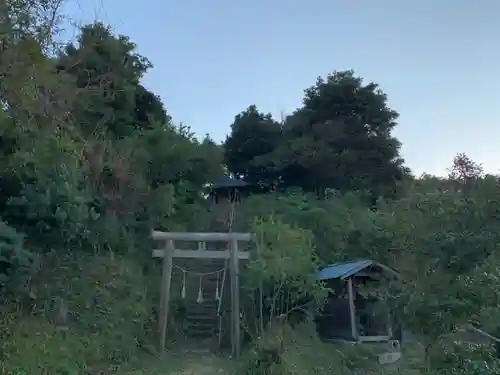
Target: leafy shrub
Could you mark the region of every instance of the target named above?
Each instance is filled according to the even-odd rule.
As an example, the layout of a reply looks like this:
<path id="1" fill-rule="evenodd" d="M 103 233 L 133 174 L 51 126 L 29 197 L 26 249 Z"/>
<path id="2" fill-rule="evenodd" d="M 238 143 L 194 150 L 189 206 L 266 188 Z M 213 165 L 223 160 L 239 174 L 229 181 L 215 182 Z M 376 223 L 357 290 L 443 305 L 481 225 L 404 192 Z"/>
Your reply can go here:
<path id="1" fill-rule="evenodd" d="M 322 284 L 316 280 L 315 274 L 319 264 L 312 243 L 312 236 L 310 232 L 285 223 L 271 216 L 265 218 L 256 218 L 251 231 L 255 233 L 257 248 L 254 259 L 248 263 L 243 274 L 242 286 L 248 293 L 249 299 L 255 304 L 253 317 L 259 321 L 247 321 L 248 327 L 259 327 L 257 335 L 261 335 L 265 326 L 273 322 L 277 318 L 286 320 L 293 315 L 307 313 L 310 306 L 315 307 L 310 302 L 317 302 L 320 306 L 326 295 L 325 290 Z"/>
<path id="2" fill-rule="evenodd" d="M 433 361 L 433 372 L 437 375 L 496 375 L 500 373 L 500 361 L 497 357 L 494 348 L 490 345 L 468 343 L 456 341 L 450 342 L 440 342 L 438 355 Z"/>
<path id="3" fill-rule="evenodd" d="M 254 342 L 247 352 L 242 357 L 238 373 L 250 375 L 328 375 L 332 374 L 345 375 L 351 375 L 350 364 L 350 358 L 333 345 L 322 342 L 316 334 L 314 324 L 304 323 L 293 328 L 287 325 L 275 326 L 265 332 L 263 336 Z"/>
<path id="4" fill-rule="evenodd" d="M 23 248 L 23 242 L 24 236 L 8 225 L 4 222 L 0 220 L 0 290 L 11 283 L 15 283 L 19 278 L 29 270 L 32 263 L 33 256 Z"/>
<path id="5" fill-rule="evenodd" d="M 283 194 L 272 193 L 263 195 L 254 195 L 247 199 L 237 213 L 235 227 L 245 231 L 252 223 L 255 217 L 265 217 L 271 212 L 276 219 L 293 227 L 307 230 L 312 236 L 312 242 L 314 250 L 321 261 L 328 263 L 343 260 L 347 257 L 351 259 L 353 252 L 357 255 L 362 252 L 357 241 L 352 241 L 356 236 L 356 232 L 365 231 L 370 224 L 370 220 L 373 214 L 363 203 L 359 195 L 352 193 L 343 195 L 333 194 L 325 199 L 319 199 L 313 194 L 308 194 L 295 189 L 291 189 Z"/>
<path id="6" fill-rule="evenodd" d="M 85 172 L 82 168 L 78 153 L 78 145 L 69 141 L 67 145 L 60 144 L 59 149 L 55 148 L 54 141 L 49 139 L 45 141 L 31 153 L 16 155 L 14 165 L 20 170 L 21 190 L 14 196 L 10 197 L 5 208 L 4 216 L 10 224 L 26 233 L 30 242 L 35 243 L 40 250 L 49 250 L 70 245 L 82 247 L 89 244 L 91 233 L 88 226 L 97 216 L 91 205 L 92 197 L 85 189 Z"/>
<path id="7" fill-rule="evenodd" d="M 147 297 L 146 284 L 139 265 L 122 258 L 79 254 L 62 257 L 46 257 L 46 262 L 40 266 L 39 272 L 33 276 L 33 282 L 37 289 L 35 304 L 27 314 L 13 304 L 9 304 L 10 309 L 2 314 L 0 321 L 6 322 L 0 334 L 3 359 L 3 374 L 42 374 L 41 369 L 51 374 L 78 374 L 111 373 L 124 363 L 134 361 L 141 352 L 149 347 L 149 338 L 152 316 L 152 303 Z M 57 322 L 58 312 L 55 301 L 64 301 L 67 311 L 67 322 L 63 325 Z"/>

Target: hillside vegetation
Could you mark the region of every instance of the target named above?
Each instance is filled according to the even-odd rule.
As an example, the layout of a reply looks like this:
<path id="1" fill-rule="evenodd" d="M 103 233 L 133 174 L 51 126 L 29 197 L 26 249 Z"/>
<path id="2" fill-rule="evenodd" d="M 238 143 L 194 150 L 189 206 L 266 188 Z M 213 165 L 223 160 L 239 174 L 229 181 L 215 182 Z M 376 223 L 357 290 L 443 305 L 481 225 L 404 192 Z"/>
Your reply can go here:
<path id="1" fill-rule="evenodd" d="M 487 375 L 500 374 L 500 363 L 492 344 L 468 344 L 448 337 L 464 327 L 472 326 L 494 335 L 499 331 L 500 254 L 500 178 L 484 174 L 479 165 L 461 153 L 451 162 L 449 177 L 414 176 L 399 154 L 400 143 L 391 132 L 397 125 L 398 113 L 389 107 L 388 97 L 376 83 L 365 82 L 352 71 L 335 71 L 306 88 L 302 106 L 280 122 L 252 105 L 234 117 L 229 137 L 220 145 L 208 136 L 198 139 L 186 126 L 175 124 L 160 99 L 140 82 L 152 65 L 147 58 L 136 53 L 134 42 L 99 23 L 83 26 L 76 41 L 55 49 L 51 44 L 59 0 L 16 0 L 0 4 L 0 104 L 0 327 L 0 373 L 5 374 L 91 374 L 180 372 L 193 358 L 180 361 L 176 352 L 157 359 L 155 330 L 158 301 L 159 265 L 151 257 L 151 230 L 211 231 L 212 203 L 204 198 L 205 186 L 227 172 L 263 188 L 245 200 L 238 209 L 232 230 L 255 232 L 261 262 L 249 263 L 244 272 L 242 293 L 253 298 L 258 290 L 261 302 L 286 290 L 286 301 L 274 311 L 275 317 L 290 316 L 290 307 L 311 296 L 321 301 L 325 289 L 310 277 L 315 267 L 335 261 L 359 258 L 372 258 L 399 270 L 401 277 L 376 291 L 391 303 L 400 319 L 424 347 L 426 362 L 400 373 Z M 241 360 L 205 359 L 209 362 L 193 365 L 192 373 L 303 374 L 366 373 L 354 356 L 321 343 L 307 322 L 270 331 L 259 321 Z M 263 364 L 261 349 L 276 338 L 284 348 L 277 360 Z"/>

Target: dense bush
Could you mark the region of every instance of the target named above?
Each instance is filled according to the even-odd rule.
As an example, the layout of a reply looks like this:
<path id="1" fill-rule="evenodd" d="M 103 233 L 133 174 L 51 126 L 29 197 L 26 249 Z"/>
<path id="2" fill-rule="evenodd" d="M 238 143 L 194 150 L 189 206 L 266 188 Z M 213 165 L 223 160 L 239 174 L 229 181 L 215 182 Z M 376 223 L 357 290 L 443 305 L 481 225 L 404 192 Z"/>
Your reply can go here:
<path id="1" fill-rule="evenodd" d="M 0 334 L 2 358 L 2 374 L 39 374 L 43 370 L 53 374 L 109 373 L 117 369 L 124 363 L 135 361 L 150 346 L 152 330 L 153 311 L 152 298 L 147 292 L 147 282 L 143 276 L 140 265 L 119 257 L 112 259 L 108 256 L 84 255 L 60 257 L 54 255 L 41 264 L 33 282 L 35 287 L 36 298 L 28 309 L 19 309 L 20 305 L 11 304 L 1 309 L 2 330 Z"/>
<path id="2" fill-rule="evenodd" d="M 322 283 L 316 280 L 315 273 L 319 265 L 312 242 L 312 234 L 308 231 L 282 222 L 272 216 L 256 218 L 251 228 L 256 237 L 254 255 L 253 259 L 248 262 L 242 274 L 242 288 L 246 293 L 246 302 L 250 303 L 244 322 L 248 333 L 254 338 L 263 336 L 265 331 L 275 323 L 281 324 L 285 322 L 300 321 L 311 318 L 315 311 L 315 307 L 322 305 L 326 296 L 326 290 Z M 292 319 L 298 315 L 299 319 Z"/>
<path id="3" fill-rule="evenodd" d="M 437 358 L 435 358 L 435 366 L 433 370 L 435 374 L 468 375 L 489 375 L 498 374 L 500 370 L 500 361 L 490 346 L 486 345 L 475 344 L 459 342 L 440 342 Z"/>
<path id="4" fill-rule="evenodd" d="M 11 284 L 21 283 L 21 279 L 23 275 L 28 274 L 32 265 L 33 255 L 24 249 L 24 235 L 20 234 L 13 228 L 7 225 L 5 222 L 0 220 L 0 291 L 5 291 L 5 287 L 10 286 L 15 286 Z"/>
<path id="5" fill-rule="evenodd" d="M 312 375 L 325 375 L 330 374 L 349 375 L 353 374 L 351 358 L 341 349 L 325 343 L 320 340 L 315 333 L 314 325 L 307 322 L 293 328 L 286 324 L 271 327 L 260 337 L 255 341 L 240 362 L 241 367 L 237 368 L 238 373 L 250 375 L 293 375 L 297 374 Z"/>
<path id="6" fill-rule="evenodd" d="M 148 286 L 158 278 L 151 255 L 150 231 L 154 228 L 176 231 L 213 229 L 212 203 L 203 196 L 207 184 L 227 171 L 260 185 L 257 193 L 238 204 L 233 230 L 255 232 L 254 257 L 242 274 L 248 304 L 245 319 L 254 337 L 279 339 L 281 349 L 278 373 L 330 373 L 341 366 L 324 344 L 289 327 L 291 313 L 312 297 L 320 302 L 326 290 L 313 279 L 315 269 L 325 263 L 356 258 L 374 258 L 398 270 L 400 278 L 381 284 L 379 294 L 391 303 L 399 319 L 421 339 L 429 355 L 431 369 L 442 373 L 483 374 L 499 372 L 488 348 L 441 347 L 442 337 L 466 325 L 480 326 L 489 332 L 498 332 L 500 276 L 499 244 L 500 184 L 497 176 L 484 176 L 480 167 L 461 153 L 455 158 L 449 178 L 412 177 L 399 154 L 399 141 L 392 136 L 398 114 L 387 105 L 388 98 L 375 83 L 365 83 L 351 71 L 334 72 L 306 90 L 302 107 L 280 123 L 254 106 L 236 116 L 225 145 L 218 145 L 208 136 L 199 141 L 188 127 L 175 125 L 158 97 L 139 83 L 152 64 L 138 53 L 128 37 L 115 35 L 108 26 L 97 24 L 83 26 L 76 41 L 54 51 L 50 40 L 60 1 L 15 0 L 0 7 L 6 30 L 0 36 L 0 213 L 1 373 L 30 374 L 112 373 L 122 363 L 133 360 L 149 342 L 156 291 Z"/>

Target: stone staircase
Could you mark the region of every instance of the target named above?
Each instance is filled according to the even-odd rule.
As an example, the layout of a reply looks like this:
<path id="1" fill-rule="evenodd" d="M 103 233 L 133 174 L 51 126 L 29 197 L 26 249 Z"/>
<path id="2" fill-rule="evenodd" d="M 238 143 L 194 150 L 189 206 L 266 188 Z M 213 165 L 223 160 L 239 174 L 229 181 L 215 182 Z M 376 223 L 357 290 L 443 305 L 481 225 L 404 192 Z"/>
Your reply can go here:
<path id="1" fill-rule="evenodd" d="M 227 298 L 227 290 L 225 290 L 228 283 L 228 274 L 226 270 L 226 276 L 225 285 L 223 290 L 221 285 L 223 277 L 223 272 L 220 273 L 219 279 L 217 273 L 203 276 L 201 281 L 202 293 L 202 303 L 197 301 L 199 287 L 197 284 L 196 289 L 190 288 L 188 295 L 186 306 L 185 329 L 185 334 L 188 340 L 196 344 L 197 349 L 202 351 L 209 350 L 217 350 L 219 341 L 219 318 L 218 314 L 219 300 L 216 299 L 216 291 L 218 285 L 221 298 Z M 216 272 L 224 267 L 224 260 L 213 260 L 205 265 L 198 265 L 195 269 L 191 268 L 191 271 L 201 273 Z M 225 296 L 222 297 L 222 291 Z"/>

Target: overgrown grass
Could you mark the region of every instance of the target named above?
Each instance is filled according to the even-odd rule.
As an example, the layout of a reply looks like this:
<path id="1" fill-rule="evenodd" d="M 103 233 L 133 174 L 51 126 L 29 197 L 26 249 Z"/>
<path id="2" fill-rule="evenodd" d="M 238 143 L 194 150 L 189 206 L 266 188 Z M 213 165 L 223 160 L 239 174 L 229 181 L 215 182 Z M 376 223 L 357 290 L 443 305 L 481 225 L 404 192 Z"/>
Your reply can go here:
<path id="1" fill-rule="evenodd" d="M 157 290 L 153 290 L 159 279 L 150 275 L 146 277 L 137 263 L 126 258 L 94 255 L 67 256 L 63 259 L 47 258 L 32 280 L 32 284 L 38 287 L 32 290 L 36 297 L 35 301 L 25 301 L 18 299 L 4 304 L 1 309 L 0 326 L 1 351 L 0 374 L 25 375 L 49 374 L 53 375 L 94 374 L 144 375 L 189 374 L 303 375 L 351 375 L 355 373 L 376 374 L 385 373 L 375 365 L 368 368 L 360 363 L 371 354 L 347 346 L 338 346 L 322 342 L 316 335 L 314 325 L 306 324 L 293 328 L 285 325 L 274 330 L 257 342 L 247 346 L 242 357 L 238 360 L 204 355 L 189 355 L 179 352 L 170 352 L 159 358 L 152 345 L 155 315 L 153 308 L 156 304 Z M 61 300 L 67 308 L 67 321 L 62 325 L 57 322 Z M 279 344 L 279 360 L 274 362 L 265 357 L 266 350 L 277 349 Z M 415 374 L 415 372 L 399 372 L 405 374 Z M 370 363 L 376 364 L 373 357 Z M 153 280 L 155 284 L 148 285 Z"/>
<path id="2" fill-rule="evenodd" d="M 322 341 L 317 335 L 314 324 L 303 324 L 293 328 L 285 325 L 276 330 L 268 337 L 264 337 L 248 350 L 240 361 L 238 368 L 233 374 L 262 375 L 376 375 L 388 374 L 419 375 L 424 374 L 424 359 L 422 347 L 416 343 L 407 344 L 403 348 L 402 358 L 392 365 L 378 365 L 377 354 L 383 352 L 390 351 L 389 345 L 379 344 L 375 345 L 359 344 L 335 344 Z M 267 360 L 274 349 L 281 353 L 278 360 L 271 363 Z"/>
<path id="3" fill-rule="evenodd" d="M 313 375 L 331 374 L 348 375 L 352 374 L 350 367 L 351 358 L 336 346 L 324 343 L 316 335 L 314 324 L 304 324 L 294 328 L 284 324 L 270 329 L 248 349 L 240 362 L 238 373 L 250 375 L 293 375 L 297 374 L 306 375 Z"/>
<path id="4" fill-rule="evenodd" d="M 2 305 L 0 334 L 2 355 L 1 374 L 111 374 L 125 366 L 129 367 L 136 363 L 144 353 L 151 352 L 150 337 L 153 319 L 153 300 L 148 292 L 146 281 L 138 264 L 123 258 L 112 259 L 108 256 L 84 256 L 47 259 L 33 278 L 35 300 L 28 301 L 20 299 L 8 301 Z"/>
<path id="5" fill-rule="evenodd" d="M 183 353 L 171 352 L 151 363 L 147 363 L 143 362 L 143 368 L 122 373 L 119 375 L 172 375 L 176 374 L 181 375 L 227 375 L 238 374 L 235 370 L 234 363 L 229 358 L 219 357 L 211 355 L 196 355 Z"/>

